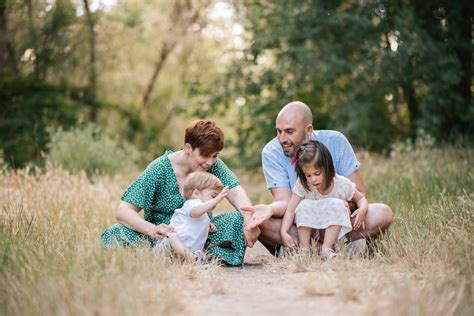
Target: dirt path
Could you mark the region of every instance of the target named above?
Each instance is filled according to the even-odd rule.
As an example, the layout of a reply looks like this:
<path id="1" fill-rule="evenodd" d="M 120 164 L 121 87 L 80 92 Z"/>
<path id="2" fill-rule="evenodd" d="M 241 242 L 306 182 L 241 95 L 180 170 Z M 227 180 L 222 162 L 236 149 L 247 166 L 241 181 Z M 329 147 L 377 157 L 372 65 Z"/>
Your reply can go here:
<path id="1" fill-rule="evenodd" d="M 183 314 L 190 315 L 304 315 L 326 314 L 333 315 L 349 314 L 353 315 L 362 314 L 364 310 L 357 297 L 332 289 L 317 288 L 312 279 L 317 275 L 316 271 L 296 273 L 289 268 L 275 265 L 275 261 L 259 243 L 253 248 L 247 251 L 244 267 L 219 269 L 212 277 L 208 285 L 197 284 L 193 290 L 194 295 L 186 295 Z"/>

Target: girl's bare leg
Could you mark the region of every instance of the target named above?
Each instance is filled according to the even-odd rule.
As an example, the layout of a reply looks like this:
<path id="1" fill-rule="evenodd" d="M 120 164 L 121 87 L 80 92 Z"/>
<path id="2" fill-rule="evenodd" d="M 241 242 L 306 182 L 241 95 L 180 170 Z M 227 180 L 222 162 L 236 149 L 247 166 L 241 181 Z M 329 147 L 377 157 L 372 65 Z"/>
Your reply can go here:
<path id="1" fill-rule="evenodd" d="M 304 227 L 300 226 L 297 230 L 298 230 L 298 235 L 300 248 L 305 249 L 309 249 L 310 245 L 310 241 L 312 230 L 312 228 L 308 227 Z"/>
<path id="2" fill-rule="evenodd" d="M 328 227 L 327 227 L 325 231 L 323 244 L 322 245 L 321 252 L 321 256 L 326 259 L 330 259 L 330 257 L 334 254 L 333 247 L 335 244 L 337 240 L 338 235 L 341 229 L 341 225 L 332 225 Z"/>

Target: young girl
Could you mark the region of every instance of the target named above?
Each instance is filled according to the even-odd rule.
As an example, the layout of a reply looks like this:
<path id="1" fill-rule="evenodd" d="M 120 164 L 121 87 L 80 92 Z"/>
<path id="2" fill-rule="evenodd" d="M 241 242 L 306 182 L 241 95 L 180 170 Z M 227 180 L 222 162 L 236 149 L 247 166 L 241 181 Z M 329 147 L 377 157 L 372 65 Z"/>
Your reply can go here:
<path id="1" fill-rule="evenodd" d="M 175 211 L 170 220 L 170 226 L 174 228 L 174 233 L 171 233 L 156 244 L 154 251 L 156 255 L 167 250 L 171 250 L 181 256 L 188 256 L 192 254 L 202 254 L 209 232 L 215 232 L 216 228 L 214 224 L 210 223 L 210 219 L 207 213 L 212 211 L 217 205 L 227 194 L 229 188 L 223 186 L 220 180 L 215 176 L 207 172 L 194 172 L 186 178 L 184 186 L 184 197 L 187 199 L 183 206 Z"/>
<path id="2" fill-rule="evenodd" d="M 349 211 L 345 201 L 351 201 L 355 202 L 359 210 L 366 213 L 368 209 L 368 202 L 361 192 L 355 189 L 355 184 L 346 178 L 335 174 L 335 170 L 330 152 L 320 141 L 311 140 L 302 145 L 296 154 L 296 163 L 295 167 L 298 177 L 293 189 L 293 193 L 282 221 L 281 234 L 284 245 L 291 248 L 295 243 L 288 233 L 295 219 L 295 212 L 300 247 L 308 250 L 313 229 L 325 229 L 324 239 L 321 250 L 321 258 L 330 260 L 336 256 L 333 249 L 336 241 L 352 230 Z"/>

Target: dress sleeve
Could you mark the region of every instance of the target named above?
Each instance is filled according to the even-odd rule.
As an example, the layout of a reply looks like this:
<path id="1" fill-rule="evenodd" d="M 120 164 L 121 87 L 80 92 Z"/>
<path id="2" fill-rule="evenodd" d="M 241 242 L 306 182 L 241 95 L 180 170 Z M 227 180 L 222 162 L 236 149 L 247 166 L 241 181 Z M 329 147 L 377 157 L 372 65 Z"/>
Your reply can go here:
<path id="1" fill-rule="evenodd" d="M 240 185 L 240 184 L 236 176 L 226 165 L 220 158 L 217 158 L 216 162 L 215 163 L 209 170 L 210 173 L 214 175 L 220 179 L 223 185 L 229 187 L 229 189 Z"/>
<path id="2" fill-rule="evenodd" d="M 298 178 L 293 188 L 293 193 L 300 197 L 304 198 L 306 197 L 308 193 L 304 187 L 303 186 L 299 178 Z"/>
<path id="3" fill-rule="evenodd" d="M 341 192 L 343 196 L 343 199 L 348 201 L 352 200 L 356 190 L 355 183 L 352 182 L 352 181 L 345 177 L 340 176 L 339 178 L 339 182 L 341 187 Z"/>
<path id="4" fill-rule="evenodd" d="M 123 194 L 121 198 L 122 200 L 130 203 L 140 208 L 145 209 L 151 208 L 154 204 L 155 198 L 158 194 L 159 189 L 160 173 L 162 172 L 160 166 L 160 160 L 156 160 L 151 163 L 127 189 Z"/>

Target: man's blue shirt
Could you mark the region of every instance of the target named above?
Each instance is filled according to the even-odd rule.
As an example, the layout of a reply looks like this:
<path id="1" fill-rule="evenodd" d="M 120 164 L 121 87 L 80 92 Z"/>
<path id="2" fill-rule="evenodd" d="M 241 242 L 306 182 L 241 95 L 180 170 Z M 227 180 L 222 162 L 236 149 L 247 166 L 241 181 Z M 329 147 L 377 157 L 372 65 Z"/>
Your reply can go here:
<path id="1" fill-rule="evenodd" d="M 296 182 L 297 176 L 294 166 L 291 163 L 291 158 L 284 155 L 283 149 L 278 141 L 277 136 L 266 145 L 262 151 L 262 165 L 268 189 L 277 188 L 292 188 Z M 341 133 L 337 131 L 327 130 L 318 130 L 312 132 L 311 139 L 321 141 L 328 149 L 331 154 L 337 175 L 338 174 L 346 177 L 349 176 L 358 169 L 360 165 L 350 144 L 345 136 Z"/>

